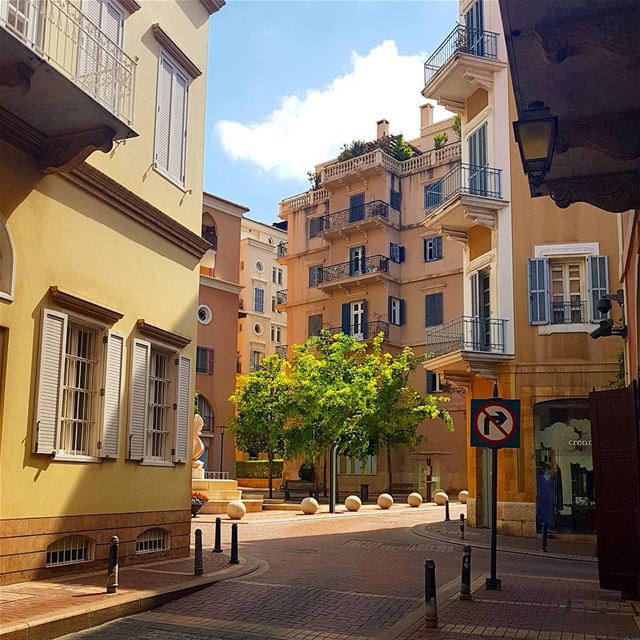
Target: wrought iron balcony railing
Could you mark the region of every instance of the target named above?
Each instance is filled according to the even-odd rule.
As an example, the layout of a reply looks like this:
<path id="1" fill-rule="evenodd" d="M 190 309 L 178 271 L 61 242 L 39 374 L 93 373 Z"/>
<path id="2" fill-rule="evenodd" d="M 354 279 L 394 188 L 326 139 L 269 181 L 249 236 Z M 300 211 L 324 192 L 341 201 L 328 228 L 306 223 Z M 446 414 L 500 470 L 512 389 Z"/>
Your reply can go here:
<path id="1" fill-rule="evenodd" d="M 373 218 L 389 219 L 389 204 L 381 200 L 375 200 L 362 205 L 353 207 L 326 215 L 320 218 L 320 226 L 319 233 L 323 233 L 345 227 L 350 224 Z"/>
<path id="2" fill-rule="evenodd" d="M 437 326 L 427 328 L 426 335 L 426 349 L 431 358 L 458 351 L 468 351 L 500 354 L 505 352 L 505 326 L 506 320 L 502 319 L 463 316 Z"/>
<path id="3" fill-rule="evenodd" d="M 280 290 L 276 292 L 276 304 L 279 305 L 286 305 L 287 303 L 287 291 L 286 289 L 284 290 Z"/>
<path id="4" fill-rule="evenodd" d="M 570 302 L 551 302 L 551 324 L 560 324 L 587 323 L 589 320 L 587 310 L 586 302 L 578 300 Z"/>
<path id="5" fill-rule="evenodd" d="M 425 85 L 427 85 L 456 54 L 463 53 L 493 59 L 497 59 L 497 33 L 467 27 L 463 25 L 457 25 L 438 48 L 424 64 L 424 73 Z"/>
<path id="6" fill-rule="evenodd" d="M 130 124 L 133 118 L 134 85 L 136 62 L 97 26 L 70 0 L 23 0 L 19 3 L 9 2 L 0 3 L 0 26 L 22 41 L 95 100 L 126 122 Z"/>
<path id="7" fill-rule="evenodd" d="M 331 282 L 378 272 L 388 273 L 389 267 L 389 258 L 381 255 L 375 255 L 361 259 L 355 259 L 348 262 L 331 265 L 318 269 L 310 280 L 310 287 L 317 286 Z"/>
<path id="8" fill-rule="evenodd" d="M 277 245 L 277 258 L 281 258 L 286 256 L 288 251 L 288 242 L 282 241 Z"/>
<path id="9" fill-rule="evenodd" d="M 347 334 L 359 340 L 364 340 L 371 339 L 382 333 L 384 337 L 384 340 L 388 340 L 389 332 L 389 323 L 380 320 L 369 322 L 350 325 Z M 345 327 L 328 328 L 328 334 L 333 335 L 344 332 Z"/>
<path id="10" fill-rule="evenodd" d="M 280 357 L 285 358 L 287 355 L 288 345 L 276 345 L 275 348 L 275 353 L 279 355 Z"/>
<path id="11" fill-rule="evenodd" d="M 441 179 L 428 185 L 425 189 L 425 209 L 428 213 L 438 208 L 459 195 L 465 195 L 501 199 L 501 170 L 484 166 L 478 166 L 460 163 Z"/>

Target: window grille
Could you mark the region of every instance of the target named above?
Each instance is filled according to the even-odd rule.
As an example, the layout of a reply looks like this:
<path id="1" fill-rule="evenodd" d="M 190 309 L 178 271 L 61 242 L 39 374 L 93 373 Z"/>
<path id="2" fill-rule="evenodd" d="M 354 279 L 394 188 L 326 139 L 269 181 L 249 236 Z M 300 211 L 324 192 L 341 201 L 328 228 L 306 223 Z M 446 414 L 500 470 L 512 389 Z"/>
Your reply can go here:
<path id="1" fill-rule="evenodd" d="M 46 560 L 46 566 L 49 567 L 67 565 L 88 562 L 92 560 L 93 550 L 93 541 L 84 536 L 74 535 L 72 536 L 67 536 L 54 542 L 47 547 Z"/>
<path id="2" fill-rule="evenodd" d="M 170 413 L 172 406 L 170 390 L 171 381 L 169 372 L 170 362 L 170 354 L 152 348 L 149 384 L 149 408 L 147 422 L 147 436 L 146 457 L 151 459 L 164 460 Z"/>
<path id="3" fill-rule="evenodd" d="M 167 530 L 159 528 L 152 528 L 144 531 L 136 540 L 136 554 L 150 553 L 169 549 L 169 534 Z"/>

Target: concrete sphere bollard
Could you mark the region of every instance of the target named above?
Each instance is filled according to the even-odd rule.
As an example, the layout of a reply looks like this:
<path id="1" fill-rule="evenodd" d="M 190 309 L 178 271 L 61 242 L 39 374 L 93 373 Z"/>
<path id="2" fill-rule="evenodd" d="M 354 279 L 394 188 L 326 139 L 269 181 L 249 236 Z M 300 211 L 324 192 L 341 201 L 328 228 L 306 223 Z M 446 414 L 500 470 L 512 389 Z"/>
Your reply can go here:
<path id="1" fill-rule="evenodd" d="M 344 503 L 348 511 L 358 511 L 362 505 L 361 501 L 359 497 L 354 495 L 349 495 L 346 499 Z"/>
<path id="2" fill-rule="evenodd" d="M 383 493 L 378 496 L 377 501 L 378 506 L 382 509 L 390 509 L 393 505 L 393 497 L 389 494 Z"/>
<path id="3" fill-rule="evenodd" d="M 464 490 L 461 490 L 458 495 L 458 499 L 462 504 L 466 504 L 467 503 L 468 495 L 468 491 Z"/>
<path id="4" fill-rule="evenodd" d="M 306 497 L 301 502 L 301 506 L 303 513 L 307 515 L 311 515 L 315 514 L 319 507 L 319 505 L 316 499 L 312 497 Z"/>
<path id="5" fill-rule="evenodd" d="M 443 491 L 439 491 L 435 493 L 434 497 L 434 501 L 437 505 L 442 506 L 446 505 L 444 504 L 449 501 L 449 498 L 447 494 Z"/>
<path id="6" fill-rule="evenodd" d="M 226 512 L 229 518 L 233 520 L 237 520 L 241 519 L 246 513 L 246 507 L 241 500 L 232 500 L 227 504 Z"/>
<path id="7" fill-rule="evenodd" d="M 413 492 L 407 497 L 407 501 L 410 506 L 415 508 L 420 507 L 423 502 L 423 498 L 422 498 L 421 494 L 417 493 L 418 492 Z"/>

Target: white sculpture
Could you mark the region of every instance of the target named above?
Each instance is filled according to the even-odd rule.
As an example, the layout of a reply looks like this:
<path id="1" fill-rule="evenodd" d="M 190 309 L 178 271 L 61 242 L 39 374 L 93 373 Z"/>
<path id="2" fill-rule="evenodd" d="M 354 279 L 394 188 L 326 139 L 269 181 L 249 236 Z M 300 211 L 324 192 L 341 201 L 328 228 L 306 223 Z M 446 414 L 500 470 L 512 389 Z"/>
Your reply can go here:
<path id="1" fill-rule="evenodd" d="M 422 495 L 416 492 L 413 492 L 407 497 L 407 501 L 410 506 L 416 508 L 421 506 L 423 502 Z"/>
<path id="2" fill-rule="evenodd" d="M 194 419 L 192 455 L 192 479 L 204 479 L 204 463 L 199 459 L 205 450 L 205 446 L 200 437 L 204 425 L 204 421 L 200 415 L 195 414 Z"/>
<path id="3" fill-rule="evenodd" d="M 449 498 L 447 494 L 443 491 L 439 491 L 435 493 L 434 497 L 434 501 L 437 505 L 442 506 L 446 505 L 444 504 L 449 501 Z"/>
<path id="4" fill-rule="evenodd" d="M 302 500 L 301 506 L 303 513 L 307 515 L 311 515 L 315 514 L 319 507 L 319 505 L 316 499 L 312 497 L 307 497 Z"/>
<path id="5" fill-rule="evenodd" d="M 390 509 L 393 505 L 393 497 L 389 494 L 383 493 L 378 496 L 377 502 L 378 506 L 382 509 Z"/>
<path id="6" fill-rule="evenodd" d="M 354 495 L 349 495 L 346 499 L 344 504 L 348 511 L 358 511 L 362 505 L 360 498 Z"/>
<path id="7" fill-rule="evenodd" d="M 467 490 L 461 490 L 458 495 L 458 499 L 462 504 L 466 504 L 468 499 L 468 495 L 469 495 Z"/>
<path id="8" fill-rule="evenodd" d="M 240 520 L 246 513 L 246 507 L 241 500 L 232 500 L 227 504 L 226 512 L 229 518 L 233 520 Z"/>

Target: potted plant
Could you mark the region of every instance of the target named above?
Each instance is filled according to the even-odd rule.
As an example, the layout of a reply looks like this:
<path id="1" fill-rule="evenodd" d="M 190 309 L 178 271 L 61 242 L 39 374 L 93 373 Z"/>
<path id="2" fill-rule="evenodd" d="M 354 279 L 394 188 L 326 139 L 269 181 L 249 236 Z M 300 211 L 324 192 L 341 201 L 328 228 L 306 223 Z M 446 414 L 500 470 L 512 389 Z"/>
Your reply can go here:
<path id="1" fill-rule="evenodd" d="M 195 517 L 197 513 L 204 505 L 208 503 L 208 499 L 206 495 L 198 492 L 192 492 L 191 497 L 191 513 L 192 517 Z"/>

